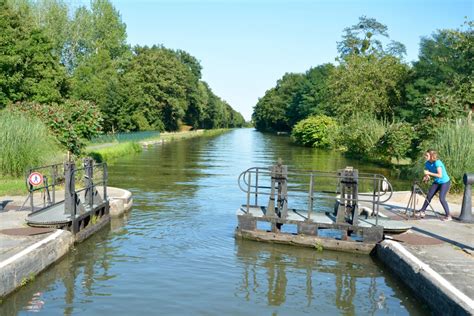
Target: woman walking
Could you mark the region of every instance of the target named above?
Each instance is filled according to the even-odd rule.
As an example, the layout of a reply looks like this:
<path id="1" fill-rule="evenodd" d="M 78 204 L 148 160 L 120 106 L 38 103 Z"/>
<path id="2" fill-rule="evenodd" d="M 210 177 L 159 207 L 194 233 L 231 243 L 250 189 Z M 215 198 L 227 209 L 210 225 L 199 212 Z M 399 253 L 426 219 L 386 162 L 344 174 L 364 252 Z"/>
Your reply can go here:
<path id="1" fill-rule="evenodd" d="M 443 220 L 449 221 L 452 220 L 450 213 L 448 204 L 446 200 L 446 196 L 449 190 L 450 184 L 450 178 L 442 161 L 438 159 L 437 151 L 432 150 L 426 151 L 424 156 L 426 160 L 423 180 L 425 183 L 429 181 L 430 177 L 434 177 L 434 181 L 429 190 L 425 201 L 420 211 L 420 217 L 424 218 L 426 209 L 431 201 L 434 195 L 439 191 L 439 199 L 444 209 L 446 215 Z"/>

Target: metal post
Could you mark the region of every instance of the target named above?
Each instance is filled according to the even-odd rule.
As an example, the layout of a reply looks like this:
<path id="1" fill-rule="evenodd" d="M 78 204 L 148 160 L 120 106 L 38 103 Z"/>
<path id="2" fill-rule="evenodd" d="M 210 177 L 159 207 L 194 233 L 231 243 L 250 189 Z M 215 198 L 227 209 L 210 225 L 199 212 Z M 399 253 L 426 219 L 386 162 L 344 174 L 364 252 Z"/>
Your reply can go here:
<path id="1" fill-rule="evenodd" d="M 103 191 L 104 201 L 107 201 L 108 197 L 107 196 L 107 187 L 108 175 L 108 171 L 106 163 L 103 163 Z"/>
<path id="2" fill-rule="evenodd" d="M 353 169 L 352 176 L 352 185 L 351 183 L 352 191 L 352 201 L 351 205 L 352 209 L 352 225 L 358 225 L 359 222 L 358 217 L 359 219 L 358 200 L 358 171 L 357 169 Z"/>
<path id="3" fill-rule="evenodd" d="M 466 222 L 470 223 L 474 222 L 474 220 L 472 216 L 472 185 L 474 182 L 474 174 L 470 173 L 472 174 L 465 173 L 463 177 L 463 181 L 465 186 L 464 191 L 462 204 L 461 213 L 458 219 L 462 222 Z"/>
<path id="4" fill-rule="evenodd" d="M 246 208 L 247 210 L 247 214 L 250 214 L 250 205 L 251 183 L 251 171 L 248 171 L 248 183 L 247 200 Z"/>
<path id="5" fill-rule="evenodd" d="M 53 190 L 52 195 L 52 202 L 54 205 L 56 201 L 55 198 L 55 189 L 56 185 L 57 169 L 57 165 L 53 165 L 52 168 L 52 186 Z"/>
<path id="6" fill-rule="evenodd" d="M 258 184 L 259 168 L 256 168 L 256 176 L 255 191 L 256 189 L 255 194 L 255 206 L 258 206 Z"/>
<path id="7" fill-rule="evenodd" d="M 377 180 L 377 199 L 376 216 L 376 220 L 375 225 L 378 226 L 379 212 L 380 196 L 380 178 L 378 182 Z"/>
<path id="8" fill-rule="evenodd" d="M 73 227 L 75 223 L 75 217 L 76 213 L 75 208 L 76 204 L 75 197 L 75 176 L 74 172 L 75 168 L 75 165 L 73 161 L 68 161 L 64 163 L 65 181 L 65 198 L 64 215 L 70 215 L 73 221 Z"/>
<path id="9" fill-rule="evenodd" d="M 275 178 L 275 166 L 272 166 L 271 171 L 271 187 L 269 201 L 267 208 L 266 216 L 275 216 L 275 187 L 276 183 Z"/>
<path id="10" fill-rule="evenodd" d="M 93 181 L 93 160 L 89 158 L 85 158 L 84 161 L 85 172 L 84 176 L 85 180 L 85 188 L 86 186 L 85 195 L 85 202 L 89 205 L 92 210 L 93 206 L 93 198 L 94 194 Z"/>
<path id="11" fill-rule="evenodd" d="M 280 217 L 284 219 L 286 219 L 288 215 L 288 194 L 287 185 L 288 175 L 287 166 L 282 164 L 281 169 L 281 175 L 280 186 L 281 186 L 279 206 L 280 210 Z"/>
<path id="12" fill-rule="evenodd" d="M 311 218 L 311 214 L 313 207 L 313 200 L 314 182 L 314 177 L 313 173 L 311 173 L 310 178 L 309 194 L 308 201 L 308 213 L 307 220 L 309 221 Z"/>

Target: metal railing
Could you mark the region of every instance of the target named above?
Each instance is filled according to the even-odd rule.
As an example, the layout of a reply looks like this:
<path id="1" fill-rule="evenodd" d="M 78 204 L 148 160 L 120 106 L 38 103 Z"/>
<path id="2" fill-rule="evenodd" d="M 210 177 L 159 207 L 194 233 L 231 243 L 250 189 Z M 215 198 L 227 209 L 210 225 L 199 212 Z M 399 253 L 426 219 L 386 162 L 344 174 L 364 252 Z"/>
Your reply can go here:
<path id="1" fill-rule="evenodd" d="M 29 169 L 27 174 L 25 183 L 29 193 L 28 197 L 25 202 L 20 209 L 21 211 L 29 199 L 30 203 L 31 211 L 33 212 L 35 211 L 34 198 L 34 193 L 39 192 L 43 193 L 43 208 L 51 205 L 56 204 L 56 197 L 57 187 L 58 187 L 64 184 L 64 165 L 60 163 L 45 166 L 37 167 Z M 43 181 L 42 185 L 34 186 L 28 182 L 28 176 L 34 172 L 40 172 L 43 176 Z"/>
<path id="2" fill-rule="evenodd" d="M 37 186 L 33 186 L 27 179 L 26 183 L 29 194 L 21 209 L 25 206 L 26 202 L 30 200 L 31 213 L 34 213 L 54 204 L 58 204 L 64 201 L 64 213 L 70 215 L 73 219 L 77 214 L 80 200 L 79 195 L 84 191 L 84 201 L 83 206 L 87 206 L 92 209 L 95 202 L 99 201 L 96 193 L 98 186 L 103 186 L 103 197 L 99 200 L 107 201 L 107 186 L 108 172 L 106 163 L 96 163 L 90 158 L 83 159 L 83 166 L 77 169 L 74 162 L 68 162 L 38 167 L 29 169 L 28 176 L 34 172 L 40 172 L 43 176 L 43 183 Z M 35 206 L 34 194 L 40 191 L 43 195 L 43 201 L 42 206 Z M 64 188 L 64 199 L 57 200 L 57 194 L 58 188 Z M 76 184 L 80 184 L 80 188 L 76 190 Z M 41 207 L 38 211 L 37 207 Z"/>
<path id="3" fill-rule="evenodd" d="M 76 218 L 78 207 L 82 210 L 82 206 L 88 206 L 91 211 L 94 207 L 94 202 L 102 203 L 102 202 L 107 200 L 107 184 L 108 172 L 106 163 L 96 163 L 91 159 L 84 159 L 83 167 L 79 168 L 76 168 L 74 162 L 69 162 L 65 163 L 65 176 L 66 180 L 65 193 L 65 203 L 64 210 L 65 214 L 71 215 L 71 218 Z M 103 187 L 103 199 L 95 197 L 98 185 Z M 84 178 L 84 185 L 81 189 L 76 189 L 76 179 Z M 98 169 L 101 170 L 100 179 L 94 178 L 94 170 Z M 81 205 L 80 193 L 84 192 L 84 201 Z"/>
<path id="4" fill-rule="evenodd" d="M 350 205 L 357 209 L 360 202 L 370 203 L 372 207 L 372 214 L 376 214 L 376 225 L 378 225 L 379 206 L 389 200 L 393 193 L 392 185 L 382 174 L 358 173 L 351 177 L 343 172 L 348 169 L 331 172 L 312 170 L 293 170 L 289 172 L 285 169 L 279 174 L 275 174 L 275 166 L 270 167 L 252 167 L 242 172 L 237 179 L 240 190 L 246 193 L 246 211 L 248 215 L 252 204 L 258 206 L 260 196 L 268 196 L 270 201 L 274 200 L 277 194 L 277 209 L 282 206 L 283 216 L 286 216 L 285 211 L 289 200 L 300 202 L 306 200 L 307 217 L 309 221 L 315 205 L 315 198 L 329 200 L 345 204 L 342 206 Z M 269 208 L 274 204 L 268 202 Z M 354 219 L 357 223 L 357 214 Z M 285 185 L 279 185 L 285 181 Z"/>

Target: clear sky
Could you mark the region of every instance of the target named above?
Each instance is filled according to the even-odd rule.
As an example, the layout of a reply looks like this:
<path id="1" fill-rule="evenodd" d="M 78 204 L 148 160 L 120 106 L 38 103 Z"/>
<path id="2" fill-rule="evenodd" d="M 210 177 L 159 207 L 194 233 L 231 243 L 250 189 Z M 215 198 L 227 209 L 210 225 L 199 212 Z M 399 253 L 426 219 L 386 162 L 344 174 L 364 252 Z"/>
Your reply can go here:
<path id="1" fill-rule="evenodd" d="M 467 18 L 473 20 L 474 0 L 338 0 L 327 1 L 309 0 L 170 0 L 111 0 L 127 26 L 128 42 L 132 45 L 145 45 L 162 44 L 168 48 L 185 50 L 201 62 L 203 79 L 208 82 L 214 93 L 222 98 L 249 120 L 256 102 L 287 72 L 304 72 L 311 67 L 329 62 L 334 63 L 337 55 L 336 42 L 340 41 L 343 29 L 358 22 L 358 17 L 362 15 L 373 18 L 388 26 L 390 38 L 407 45 L 407 62 L 417 60 L 420 37 L 428 36 L 438 29 L 460 27 Z"/>

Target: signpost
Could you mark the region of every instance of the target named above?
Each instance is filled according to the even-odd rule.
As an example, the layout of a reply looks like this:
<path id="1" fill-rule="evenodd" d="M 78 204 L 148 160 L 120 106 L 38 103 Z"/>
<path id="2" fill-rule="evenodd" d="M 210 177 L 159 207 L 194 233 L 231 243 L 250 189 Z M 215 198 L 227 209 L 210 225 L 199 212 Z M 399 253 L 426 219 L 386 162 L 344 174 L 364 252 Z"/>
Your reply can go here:
<path id="1" fill-rule="evenodd" d="M 33 186 L 38 186 L 42 184 L 43 182 L 43 176 L 41 173 L 37 172 L 33 172 L 29 175 L 28 180 L 29 184 Z"/>

